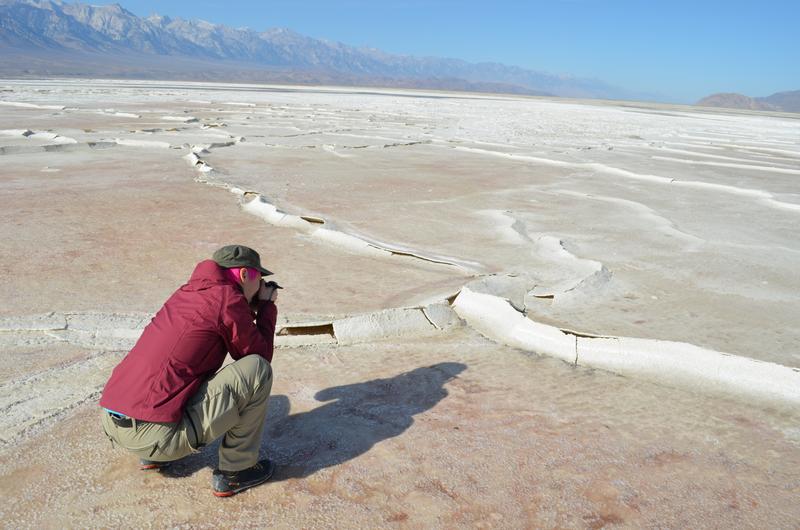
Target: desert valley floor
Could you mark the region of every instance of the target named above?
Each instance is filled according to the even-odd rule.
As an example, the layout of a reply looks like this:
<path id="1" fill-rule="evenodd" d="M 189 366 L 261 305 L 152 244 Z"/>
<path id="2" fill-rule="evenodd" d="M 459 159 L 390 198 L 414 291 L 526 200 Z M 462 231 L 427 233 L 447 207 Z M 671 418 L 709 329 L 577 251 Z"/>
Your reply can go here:
<path id="1" fill-rule="evenodd" d="M 0 460 L 4 527 L 396 527 L 599 528 L 605 526 L 677 528 L 795 528 L 800 518 L 800 413 L 796 402 L 752 399 L 730 390 L 614 373 L 552 358 L 487 324 L 480 311 L 501 303 L 518 317 L 568 334 L 577 352 L 580 340 L 643 339 L 635 344 L 684 344 L 796 374 L 800 368 L 800 237 L 800 119 L 787 114 L 724 111 L 677 106 L 415 91 L 95 80 L 0 80 Z M 228 242 L 254 246 L 282 286 L 274 385 L 263 450 L 280 465 L 275 481 L 225 501 L 212 498 L 208 484 L 216 458 L 213 446 L 162 474 L 138 472 L 133 457 L 111 447 L 99 426 L 96 399 L 108 375 L 160 304 L 189 276 L 194 265 Z"/>

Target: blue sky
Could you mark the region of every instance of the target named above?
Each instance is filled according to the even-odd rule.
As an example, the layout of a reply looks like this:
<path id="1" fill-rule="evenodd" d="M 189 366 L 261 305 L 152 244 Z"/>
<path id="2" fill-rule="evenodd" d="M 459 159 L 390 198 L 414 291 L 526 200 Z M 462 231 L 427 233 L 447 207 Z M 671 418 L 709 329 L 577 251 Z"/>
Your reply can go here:
<path id="1" fill-rule="evenodd" d="M 473 62 L 494 61 L 552 73 L 599 79 L 632 90 L 658 94 L 669 101 L 692 102 L 713 92 L 737 92 L 752 96 L 766 96 L 778 91 L 800 89 L 800 0 L 789 1 L 579 0 L 522 1 L 496 0 L 492 2 L 441 0 L 347 0 L 271 1 L 267 0 L 187 1 L 117 0 L 122 6 L 142 17 L 154 13 L 262 30 L 274 26 L 286 27 L 312 37 L 334 40 L 353 45 L 373 47 L 392 53 L 460 58 Z M 111 1 L 93 1 L 101 5 Z"/>

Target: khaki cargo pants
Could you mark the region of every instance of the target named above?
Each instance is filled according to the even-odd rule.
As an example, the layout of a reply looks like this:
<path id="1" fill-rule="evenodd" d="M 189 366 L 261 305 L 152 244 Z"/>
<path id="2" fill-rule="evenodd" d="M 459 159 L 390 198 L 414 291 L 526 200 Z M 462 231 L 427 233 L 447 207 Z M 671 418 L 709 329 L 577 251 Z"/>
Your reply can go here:
<path id="1" fill-rule="evenodd" d="M 102 411 L 102 425 L 107 436 L 115 443 L 144 459 L 155 461 L 172 461 L 197 452 L 205 445 L 220 437 L 225 436 L 219 448 L 219 469 L 227 471 L 238 471 L 253 466 L 258 460 L 261 438 L 273 379 L 270 363 L 258 355 L 248 355 L 224 367 L 201 386 L 185 407 L 182 419 L 175 423 L 158 423 L 132 420 L 132 425 L 127 427 L 117 425 L 106 411 Z"/>

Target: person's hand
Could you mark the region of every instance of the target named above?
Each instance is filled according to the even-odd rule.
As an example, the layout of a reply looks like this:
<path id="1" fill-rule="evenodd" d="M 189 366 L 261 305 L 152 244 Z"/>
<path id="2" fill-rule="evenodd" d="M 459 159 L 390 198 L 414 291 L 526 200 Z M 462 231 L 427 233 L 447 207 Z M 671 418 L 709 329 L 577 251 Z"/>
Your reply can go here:
<path id="1" fill-rule="evenodd" d="M 262 279 L 258 295 L 259 299 L 263 301 L 270 301 L 274 302 L 277 300 L 278 292 L 277 288 L 273 286 L 267 285 Z"/>

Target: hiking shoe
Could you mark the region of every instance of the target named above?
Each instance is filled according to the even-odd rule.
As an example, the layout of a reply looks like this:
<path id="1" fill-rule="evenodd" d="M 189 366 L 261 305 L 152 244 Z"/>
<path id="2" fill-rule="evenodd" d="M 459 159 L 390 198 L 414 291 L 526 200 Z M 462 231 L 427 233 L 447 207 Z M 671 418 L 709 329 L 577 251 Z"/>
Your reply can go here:
<path id="1" fill-rule="evenodd" d="M 218 497 L 227 497 L 267 481 L 274 473 L 276 467 L 273 461 L 266 459 L 260 461 L 252 467 L 236 472 L 231 472 L 223 471 L 218 469 L 214 470 L 212 477 L 212 486 L 214 495 Z"/>
<path id="2" fill-rule="evenodd" d="M 159 470 L 164 469 L 169 467 L 172 463 L 171 461 L 161 462 L 157 461 L 153 461 L 145 459 L 140 459 L 139 464 L 141 470 Z"/>

